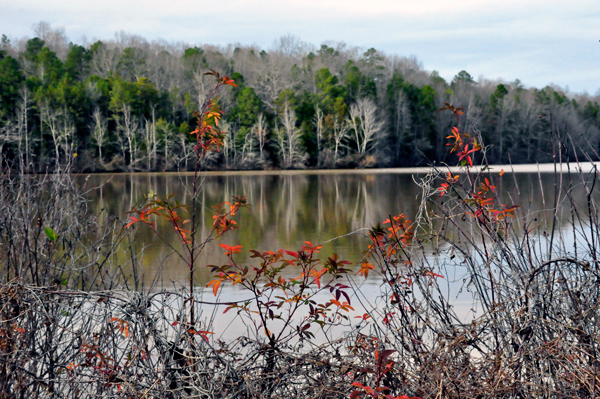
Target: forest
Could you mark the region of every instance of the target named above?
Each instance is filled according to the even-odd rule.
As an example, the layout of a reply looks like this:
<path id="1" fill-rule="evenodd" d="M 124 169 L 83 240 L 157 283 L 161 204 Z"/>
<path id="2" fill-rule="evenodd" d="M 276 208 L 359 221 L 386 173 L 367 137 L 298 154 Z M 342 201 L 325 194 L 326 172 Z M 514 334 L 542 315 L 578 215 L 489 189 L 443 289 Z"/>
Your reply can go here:
<path id="1" fill-rule="evenodd" d="M 600 143 L 600 95 L 574 94 L 558 87 L 526 88 L 520 81 L 508 82 L 474 78 L 464 69 L 448 82 L 435 71 L 426 71 L 416 58 L 385 54 L 373 48 L 367 50 L 341 43 L 326 42 L 317 48 L 290 35 L 281 37 L 268 51 L 251 45 L 232 44 L 225 47 L 154 41 L 120 32 L 114 38 L 81 45 L 69 41 L 62 29 L 41 22 L 34 26 L 35 37 L 11 41 L 4 33 L 0 47 L 0 152 L 3 163 L 34 171 L 52 170 L 65 161 L 74 159 L 76 172 L 161 171 L 192 170 L 194 162 L 190 133 L 197 126 L 195 113 L 210 94 L 211 80 L 204 75 L 210 68 L 232 78 L 237 86 L 218 98 L 224 113 L 222 128 L 226 135 L 222 150 L 203 159 L 204 170 L 398 167 L 449 162 L 445 139 L 454 119 L 447 113 L 437 112 L 446 102 L 465 109 L 464 129 L 476 132 L 487 147 L 486 158 L 490 164 L 551 162 L 552 150 L 548 134 L 551 125 L 557 126 L 557 134 L 569 133 L 577 145 L 596 150 Z"/>

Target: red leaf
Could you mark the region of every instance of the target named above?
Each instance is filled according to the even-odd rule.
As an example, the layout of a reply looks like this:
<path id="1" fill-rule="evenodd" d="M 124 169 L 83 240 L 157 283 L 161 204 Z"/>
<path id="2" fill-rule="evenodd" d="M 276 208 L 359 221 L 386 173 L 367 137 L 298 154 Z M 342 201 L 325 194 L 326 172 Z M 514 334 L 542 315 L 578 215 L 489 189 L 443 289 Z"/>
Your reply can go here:
<path id="1" fill-rule="evenodd" d="M 219 244 L 219 246 L 220 246 L 226 250 L 225 255 L 227 256 L 232 255 L 232 254 L 241 252 L 241 248 L 243 248 L 244 247 L 240 245 L 234 246 L 233 247 L 229 245 L 225 244 Z"/>
<path id="2" fill-rule="evenodd" d="M 289 251 L 286 250 L 285 252 L 289 255 L 294 257 L 297 258 L 298 258 L 298 254 L 297 252 Z"/>
<path id="3" fill-rule="evenodd" d="M 130 216 L 130 221 L 131 219 L 130 223 L 129 223 L 124 227 L 126 228 L 130 227 L 130 226 L 139 221 L 140 221 L 139 219 L 132 216 Z"/>

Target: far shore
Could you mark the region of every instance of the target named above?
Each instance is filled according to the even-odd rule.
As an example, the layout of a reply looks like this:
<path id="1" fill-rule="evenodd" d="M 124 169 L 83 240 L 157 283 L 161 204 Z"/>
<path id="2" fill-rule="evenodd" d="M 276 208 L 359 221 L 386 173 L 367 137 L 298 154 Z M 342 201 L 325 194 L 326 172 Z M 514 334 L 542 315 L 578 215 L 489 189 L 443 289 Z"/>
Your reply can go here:
<path id="1" fill-rule="evenodd" d="M 284 175 L 332 175 L 355 174 L 426 174 L 432 170 L 432 166 L 424 167 L 388 168 L 344 169 L 310 169 L 288 170 L 240 170 L 218 171 L 201 171 L 198 175 L 205 176 L 231 176 Z M 592 162 L 585 162 L 579 163 L 574 162 L 558 164 L 551 163 L 535 164 L 501 165 L 490 165 L 488 170 L 492 173 L 532 173 L 567 173 L 570 171 L 574 173 L 582 172 L 587 173 L 593 170 L 596 164 Z M 91 173 L 78 173 L 75 175 L 127 175 L 131 174 L 138 175 L 162 175 L 193 176 L 195 172 L 113 172 Z M 466 173 L 466 168 L 462 167 L 443 165 L 436 165 L 435 167 L 442 171 L 450 171 L 453 173 Z M 481 166 L 475 166 L 469 169 L 474 172 L 480 171 L 483 167 Z"/>

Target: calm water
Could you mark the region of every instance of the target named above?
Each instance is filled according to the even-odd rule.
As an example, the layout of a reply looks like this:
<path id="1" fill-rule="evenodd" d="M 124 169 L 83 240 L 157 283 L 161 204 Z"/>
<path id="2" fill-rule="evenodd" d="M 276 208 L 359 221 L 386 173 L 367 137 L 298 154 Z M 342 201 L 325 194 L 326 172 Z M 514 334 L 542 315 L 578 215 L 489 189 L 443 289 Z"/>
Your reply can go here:
<path id="1" fill-rule="evenodd" d="M 383 221 L 392 215 L 403 213 L 412 219 L 418 210 L 421 191 L 415 180 L 419 180 L 419 174 L 356 171 L 335 173 L 245 174 L 216 175 L 212 173 L 202 177 L 201 198 L 202 236 L 209 235 L 212 224 L 212 206 L 231 199 L 231 195 L 245 195 L 252 206 L 252 212 L 242 211 L 236 219 L 239 227 L 207 246 L 196 267 L 197 295 L 207 301 L 239 300 L 248 299 L 246 292 L 227 284 L 220 289 L 218 298 L 214 298 L 211 289 L 203 289 L 211 278 L 209 265 L 227 263 L 219 243 L 244 246 L 243 251 L 237 258 L 240 262 L 250 262 L 248 251 L 253 248 L 260 251 L 281 249 L 298 250 L 305 240 L 322 244 L 321 259 L 336 253 L 343 259 L 358 263 L 368 244 L 367 229 Z M 188 203 L 193 176 L 170 174 L 130 174 L 104 175 L 79 176 L 86 188 L 98 187 L 88 192 L 93 211 L 106 217 L 111 213 L 127 221 L 127 213 L 132 206 L 139 205 L 150 190 L 160 196 L 175 194 L 181 203 Z M 155 235 L 148 226 L 138 225 L 136 247 L 143 250 L 144 285 L 148 288 L 156 275 L 157 283 L 151 289 L 174 288 L 180 283 L 186 284 L 188 268 L 174 255 L 168 244 Z M 495 175 L 495 183 L 502 193 L 502 203 L 521 205 L 520 211 L 539 212 L 552 206 L 555 180 L 552 173 L 505 173 L 500 181 Z M 204 324 L 215 333 L 214 338 L 233 339 L 239 336 L 244 325 L 231 312 L 223 314 L 223 306 L 202 305 L 198 312 Z M 352 303 L 356 310 L 349 315 L 362 315 L 366 308 L 377 309 L 381 282 L 374 273 L 368 280 L 355 278 L 353 282 L 358 288 L 355 295 L 361 295 L 361 302 L 352 295 Z M 453 297 L 456 311 L 466 321 L 473 317 L 473 298 L 465 292 Z M 177 249 L 178 245 L 168 224 L 158 223 L 158 234 Z M 445 276 L 449 291 L 458 291 L 462 280 L 459 270 Z M 322 331 L 318 334 L 340 334 L 340 328 L 328 332 Z M 297 271 L 287 268 L 288 276 L 297 277 Z M 324 337 L 317 337 L 318 342 L 324 342 Z"/>
<path id="2" fill-rule="evenodd" d="M 212 225 L 212 206 L 231 199 L 231 195 L 245 195 L 252 207 L 251 211 L 243 210 L 236 219 L 239 228 L 210 243 L 202 254 L 198 267 L 198 285 L 203 286 L 209 281 L 209 269 L 203 266 L 225 263 L 227 260 L 218 244 L 242 245 L 244 249 L 237 259 L 246 261 L 250 248 L 260 251 L 281 249 L 298 250 L 304 241 L 323 244 L 322 257 L 330 256 L 334 253 L 351 262 L 358 262 L 369 241 L 366 236 L 367 229 L 385 220 L 391 215 L 403 213 L 412 219 L 418 210 L 421 190 L 415 182 L 420 175 L 401 173 L 366 173 L 362 171 L 356 173 L 314 174 L 309 173 L 279 174 L 207 175 L 202 177 L 200 200 L 202 204 L 201 217 L 204 222 L 200 236 L 207 237 Z M 145 196 L 151 191 L 160 196 L 175 195 L 181 203 L 189 203 L 193 176 L 172 174 L 104 174 L 87 176 L 86 187 L 98 187 L 89 192 L 93 212 L 113 214 L 125 220 L 131 207 L 140 204 Z M 187 269 L 163 240 L 155 235 L 148 226 L 138 225 L 137 230 L 137 246 L 144 249 L 143 264 L 147 283 L 159 272 L 164 284 L 186 280 Z M 554 175 L 541 173 L 543 191 L 536 173 L 506 173 L 501 182 L 495 182 L 503 192 L 504 202 L 519 204 L 525 209 L 536 211 L 543 209 L 544 197 L 548 207 L 552 202 Z M 168 224 L 159 222 L 157 230 L 162 238 L 177 248 L 178 244 Z M 515 181 L 520 189 L 515 190 Z"/>

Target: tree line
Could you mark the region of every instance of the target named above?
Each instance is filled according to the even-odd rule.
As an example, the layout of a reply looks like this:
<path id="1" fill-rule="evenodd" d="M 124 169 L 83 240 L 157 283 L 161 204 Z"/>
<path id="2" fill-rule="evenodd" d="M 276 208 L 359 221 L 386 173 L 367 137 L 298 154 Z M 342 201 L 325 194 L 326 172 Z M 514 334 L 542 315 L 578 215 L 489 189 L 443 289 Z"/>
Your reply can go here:
<path id="1" fill-rule="evenodd" d="M 210 93 L 212 81 L 203 74 L 210 68 L 233 78 L 238 86 L 218 98 L 225 114 L 222 124 L 226 134 L 222 151 L 203 159 L 203 169 L 326 168 L 377 167 L 424 165 L 450 160 L 445 140 L 454 122 L 451 114 L 436 112 L 447 103 L 464 108 L 463 129 L 477 132 L 487 147 L 485 154 L 489 163 L 524 163 L 552 161 L 551 136 L 569 133 L 575 148 L 586 148 L 585 154 L 594 154 L 600 144 L 600 96 L 570 93 L 558 87 L 527 88 L 518 81 L 510 82 L 475 79 L 464 70 L 448 82 L 435 71 L 429 72 L 415 59 L 329 42 L 317 48 L 292 36 L 282 37 L 268 50 L 246 45 L 212 46 L 148 41 L 139 36 L 117 33 L 114 39 L 82 44 L 69 42 L 63 30 L 42 22 L 34 26 L 35 37 L 12 42 L 3 34 L 0 46 L 0 154 L 3 163 L 40 172 L 72 160 L 80 171 L 167 171 L 192 169 L 194 161 L 192 132 L 196 123 L 195 112 Z"/>

